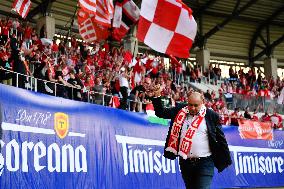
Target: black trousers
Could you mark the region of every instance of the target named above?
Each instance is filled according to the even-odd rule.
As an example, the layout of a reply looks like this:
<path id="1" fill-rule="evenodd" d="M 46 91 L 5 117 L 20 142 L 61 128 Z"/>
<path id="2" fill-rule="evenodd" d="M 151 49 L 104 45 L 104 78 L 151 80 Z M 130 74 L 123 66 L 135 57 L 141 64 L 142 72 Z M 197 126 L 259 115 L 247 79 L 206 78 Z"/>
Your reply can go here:
<path id="1" fill-rule="evenodd" d="M 120 87 L 120 91 L 122 95 L 122 98 L 120 104 L 120 109 L 126 110 L 127 109 L 127 105 L 128 91 L 127 92 L 128 88 L 126 87 Z"/>
<path id="2" fill-rule="evenodd" d="M 214 165 L 213 160 L 211 156 L 205 158 L 201 158 L 200 160 L 194 160 L 194 161 L 189 159 L 185 160 L 181 158 L 179 162 L 183 179 L 186 186 L 186 189 L 210 189 L 211 184 L 214 173 Z"/>

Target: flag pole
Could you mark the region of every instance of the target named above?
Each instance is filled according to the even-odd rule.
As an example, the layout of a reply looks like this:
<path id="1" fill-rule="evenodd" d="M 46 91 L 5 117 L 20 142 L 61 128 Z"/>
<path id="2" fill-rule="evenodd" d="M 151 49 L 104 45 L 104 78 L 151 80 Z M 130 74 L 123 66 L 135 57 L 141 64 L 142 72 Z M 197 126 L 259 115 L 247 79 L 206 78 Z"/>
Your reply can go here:
<path id="1" fill-rule="evenodd" d="M 136 48 L 136 44 L 137 40 L 135 40 L 134 45 L 133 51 L 132 53 L 133 59 L 134 57 Z"/>
<path id="2" fill-rule="evenodd" d="M 77 4 L 74 12 L 72 18 L 70 26 L 68 30 L 68 32 L 66 38 L 64 42 L 64 45 L 65 47 L 68 40 L 68 38 L 71 32 L 71 30 L 74 24 L 75 16 L 77 12 L 78 6 L 78 4 Z"/>

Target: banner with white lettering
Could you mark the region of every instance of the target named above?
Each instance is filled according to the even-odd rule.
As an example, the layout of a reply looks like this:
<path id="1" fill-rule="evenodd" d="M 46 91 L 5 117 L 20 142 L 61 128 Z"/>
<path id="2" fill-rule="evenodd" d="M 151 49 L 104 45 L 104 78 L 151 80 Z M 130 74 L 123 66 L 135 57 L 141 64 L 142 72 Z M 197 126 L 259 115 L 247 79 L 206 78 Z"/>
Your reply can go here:
<path id="1" fill-rule="evenodd" d="M 181 177 L 178 160 L 168 160 L 163 157 L 163 149 L 168 130 L 167 121 L 141 114 L 124 111 L 106 107 L 49 96 L 0 84 L 0 112 L 2 119 L 1 125 L 3 134 L 0 143 L 1 148 L 0 159 L 0 188 L 51 189 L 88 189 L 92 188 L 108 189 L 112 188 L 119 189 L 168 189 L 185 188 Z M 223 128 L 227 138 L 234 164 L 220 174 L 216 173 L 213 180 L 212 188 L 263 187 L 271 187 L 284 186 L 284 131 L 274 131 L 273 140 L 241 139 L 237 127 L 228 127 Z"/>

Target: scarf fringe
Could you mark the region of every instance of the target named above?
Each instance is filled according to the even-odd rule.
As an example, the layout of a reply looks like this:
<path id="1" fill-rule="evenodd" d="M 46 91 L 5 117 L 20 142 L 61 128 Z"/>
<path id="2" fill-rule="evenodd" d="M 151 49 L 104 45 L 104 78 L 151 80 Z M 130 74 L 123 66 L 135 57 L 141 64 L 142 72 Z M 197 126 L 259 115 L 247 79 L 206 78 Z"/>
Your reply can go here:
<path id="1" fill-rule="evenodd" d="M 168 147 L 164 150 L 167 151 L 174 153 L 176 155 L 177 155 L 177 151 L 173 148 L 172 147 Z"/>
<path id="2" fill-rule="evenodd" d="M 180 151 L 178 153 L 179 157 L 180 155 L 185 161 L 188 157 L 187 154 L 184 153 Z"/>

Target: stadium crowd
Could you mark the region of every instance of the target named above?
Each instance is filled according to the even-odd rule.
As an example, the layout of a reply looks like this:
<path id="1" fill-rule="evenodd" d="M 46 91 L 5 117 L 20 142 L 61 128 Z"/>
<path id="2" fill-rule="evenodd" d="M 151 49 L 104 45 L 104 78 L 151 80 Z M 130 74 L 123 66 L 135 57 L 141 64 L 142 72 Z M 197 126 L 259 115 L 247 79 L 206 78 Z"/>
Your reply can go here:
<path id="1" fill-rule="evenodd" d="M 161 87 L 165 105 L 175 106 L 176 104 L 186 102 L 186 94 L 193 89 L 187 84 L 190 82 L 201 82 L 203 78 L 217 85 L 217 80 L 221 80 L 221 69 L 217 66 L 213 68 L 211 64 L 208 70 L 202 74 L 200 66 L 192 66 L 174 58 L 170 57 L 171 62 L 167 68 L 163 57 L 153 55 L 146 53 L 133 57 L 132 53 L 123 49 L 123 47 L 112 47 L 106 42 L 103 44 L 97 43 L 90 45 L 83 42 L 78 42 L 75 37 L 71 37 L 71 45 L 67 45 L 66 41 L 61 41 L 57 44 L 56 37 L 52 41 L 48 39 L 47 40 L 43 29 L 39 35 L 29 22 L 21 23 L 16 19 L 8 19 L 0 19 L 0 81 L 4 84 L 16 86 L 23 88 L 32 88 L 36 86 L 38 92 L 49 94 L 81 101 L 90 101 L 97 104 L 110 106 L 133 111 L 146 110 L 146 104 L 152 99 L 154 88 L 158 85 Z M 282 118 L 275 112 L 271 115 L 259 118 L 256 114 L 252 115 L 246 110 L 244 115 L 240 115 L 238 107 L 233 113 L 229 113 L 224 96 L 224 94 L 240 94 L 246 96 L 259 96 L 273 98 L 279 98 L 283 92 L 284 81 L 279 79 L 270 78 L 267 80 L 261 76 L 261 72 L 256 73 L 254 68 L 250 69 L 247 74 L 241 69 L 237 71 L 230 67 L 230 78 L 221 84 L 218 95 L 213 91 L 208 91 L 204 93 L 206 100 L 206 105 L 221 114 L 223 124 L 229 124 L 238 125 L 237 119 L 244 118 L 265 121 L 272 121 L 276 129 L 282 127 Z M 38 79 L 36 83 L 30 81 L 27 76 L 32 76 Z"/>

